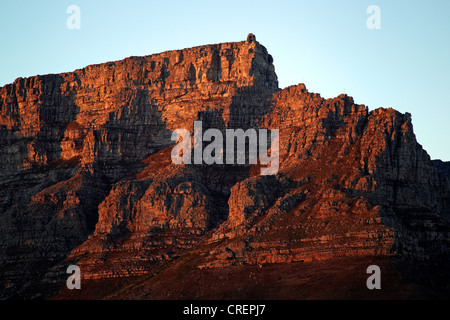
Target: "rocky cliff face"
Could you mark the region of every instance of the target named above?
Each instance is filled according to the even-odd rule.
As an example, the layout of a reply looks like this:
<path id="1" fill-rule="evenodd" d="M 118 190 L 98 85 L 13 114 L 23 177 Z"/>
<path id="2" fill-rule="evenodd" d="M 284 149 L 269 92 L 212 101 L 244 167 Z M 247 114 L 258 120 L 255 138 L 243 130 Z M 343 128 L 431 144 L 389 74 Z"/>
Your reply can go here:
<path id="1" fill-rule="evenodd" d="M 346 95 L 326 100 L 299 85 L 279 90 L 272 57 L 251 33 L 246 41 L 203 46 L 91 66 L 69 73 L 31 77 L 0 88 L 0 239 L 1 291 L 3 297 L 44 295 L 49 293 L 33 287 L 36 283 L 53 288 L 61 284 L 68 264 L 75 263 L 82 269 L 82 279 L 97 279 L 156 274 L 161 266 L 170 264 L 186 253 L 197 252 L 199 269 L 222 268 L 233 265 L 322 260 L 345 256 L 393 256 L 449 271 L 450 180 L 446 164 L 433 163 L 415 139 L 410 115 L 387 109 L 370 110 Z M 194 120 L 201 120 L 204 128 L 279 129 L 279 169 L 276 175 L 260 176 L 259 165 L 175 164 L 171 161 L 172 131 L 184 127 L 192 133 Z"/>

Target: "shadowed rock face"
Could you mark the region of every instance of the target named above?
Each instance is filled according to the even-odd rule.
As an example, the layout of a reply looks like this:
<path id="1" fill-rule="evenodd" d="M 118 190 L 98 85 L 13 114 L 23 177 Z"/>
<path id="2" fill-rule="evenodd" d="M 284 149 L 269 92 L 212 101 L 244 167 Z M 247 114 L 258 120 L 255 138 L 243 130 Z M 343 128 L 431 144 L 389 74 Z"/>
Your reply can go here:
<path id="1" fill-rule="evenodd" d="M 184 255 L 196 252 L 196 269 L 226 268 L 233 265 L 324 260 L 340 257 L 397 256 L 417 267 L 449 273 L 450 174 L 446 163 L 432 161 L 415 139 L 410 115 L 387 109 L 370 110 L 345 94 L 328 100 L 308 91 L 303 84 L 279 90 L 272 58 L 252 34 L 246 41 L 203 46 L 90 66 L 70 73 L 22 78 L 0 89 L 0 264 L 2 297 L 46 297 L 65 282 L 67 264 L 76 263 L 82 269 L 82 279 L 118 278 L 143 274 L 151 275 Z M 261 177 L 259 165 L 177 165 L 171 162 L 172 131 L 184 127 L 192 133 L 194 120 L 202 120 L 204 128 L 279 129 L 279 172 L 275 175 Z"/>

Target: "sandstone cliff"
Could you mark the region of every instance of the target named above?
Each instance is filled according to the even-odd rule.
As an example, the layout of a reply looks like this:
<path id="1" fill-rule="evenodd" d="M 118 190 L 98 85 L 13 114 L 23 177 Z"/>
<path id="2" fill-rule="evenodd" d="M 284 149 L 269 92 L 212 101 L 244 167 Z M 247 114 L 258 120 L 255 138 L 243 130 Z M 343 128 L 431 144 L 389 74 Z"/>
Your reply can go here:
<path id="1" fill-rule="evenodd" d="M 272 57 L 251 33 L 246 41 L 203 46 L 90 66 L 70 73 L 21 78 L 0 89 L 0 255 L 2 296 L 44 296 L 62 284 L 68 264 L 75 263 L 81 267 L 83 279 L 119 278 L 144 274 L 151 275 L 189 252 L 196 252 L 196 269 L 224 268 L 233 265 L 324 260 L 339 257 L 394 256 L 439 272 L 449 272 L 450 180 L 446 163 L 433 163 L 414 137 L 411 114 L 402 114 L 392 109 L 369 110 L 346 95 L 327 100 L 308 91 L 303 83 L 279 90 Z M 280 130 L 279 147 L 280 168 L 276 175 L 260 176 L 258 165 L 177 165 L 171 162 L 172 132 L 180 127 L 192 131 L 194 120 L 202 120 L 204 128 L 264 128 Z"/>

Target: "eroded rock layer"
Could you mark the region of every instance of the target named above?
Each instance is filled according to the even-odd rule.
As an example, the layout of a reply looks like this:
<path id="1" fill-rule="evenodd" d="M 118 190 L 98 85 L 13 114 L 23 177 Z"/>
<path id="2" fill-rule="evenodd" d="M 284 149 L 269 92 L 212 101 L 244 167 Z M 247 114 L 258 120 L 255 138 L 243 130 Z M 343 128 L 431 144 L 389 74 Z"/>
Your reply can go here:
<path id="1" fill-rule="evenodd" d="M 303 83 L 279 90 L 272 57 L 251 33 L 246 41 L 203 46 L 90 66 L 70 73 L 22 78 L 0 89 L 0 240 L 1 291 L 3 297 L 27 297 L 46 296 L 63 284 L 68 264 L 76 264 L 82 269 L 82 279 L 98 279 L 157 274 L 159 269 L 194 251 L 197 269 L 223 268 L 238 264 L 256 265 L 332 259 L 338 257 L 395 256 L 440 272 L 449 272 L 450 170 L 445 162 L 432 162 L 415 138 L 410 115 L 382 108 L 370 111 L 345 94 L 327 100 L 308 91 Z M 258 164 L 176 164 L 171 160 L 172 132 L 183 127 L 193 134 L 195 120 L 201 120 L 205 129 L 279 129 L 279 169 L 275 175 L 261 175 Z"/>

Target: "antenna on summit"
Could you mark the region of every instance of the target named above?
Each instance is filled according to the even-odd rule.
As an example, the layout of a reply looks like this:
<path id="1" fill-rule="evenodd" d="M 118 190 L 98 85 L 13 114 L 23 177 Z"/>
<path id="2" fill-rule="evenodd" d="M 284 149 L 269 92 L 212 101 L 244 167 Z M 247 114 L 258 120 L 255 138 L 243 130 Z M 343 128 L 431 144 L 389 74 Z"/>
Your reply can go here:
<path id="1" fill-rule="evenodd" d="M 256 37 L 253 33 L 249 33 L 247 37 L 247 42 L 250 44 L 254 42 L 256 42 Z"/>

